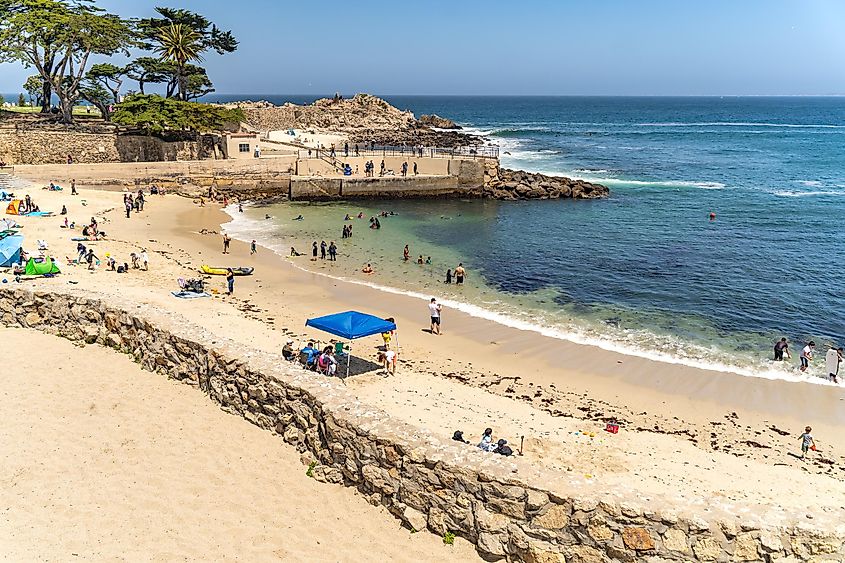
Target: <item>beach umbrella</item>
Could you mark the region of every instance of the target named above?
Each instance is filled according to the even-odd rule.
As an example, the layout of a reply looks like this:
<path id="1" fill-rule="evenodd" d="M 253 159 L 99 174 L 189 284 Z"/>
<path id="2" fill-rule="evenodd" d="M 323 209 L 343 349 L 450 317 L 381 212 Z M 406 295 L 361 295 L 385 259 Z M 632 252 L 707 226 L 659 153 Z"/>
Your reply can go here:
<path id="1" fill-rule="evenodd" d="M 349 311 L 306 320 L 306 325 L 348 340 L 352 340 L 384 332 L 396 330 L 396 324 L 376 316 L 354 311 Z M 351 345 L 350 352 L 347 356 L 347 366 L 346 375 L 349 375 L 351 352 Z"/>

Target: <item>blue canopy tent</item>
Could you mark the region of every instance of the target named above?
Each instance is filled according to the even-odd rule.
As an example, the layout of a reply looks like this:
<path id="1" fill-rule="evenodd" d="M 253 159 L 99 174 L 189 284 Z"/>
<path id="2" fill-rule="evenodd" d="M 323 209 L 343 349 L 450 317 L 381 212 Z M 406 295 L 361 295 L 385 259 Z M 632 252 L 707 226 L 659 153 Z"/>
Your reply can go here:
<path id="1" fill-rule="evenodd" d="M 0 267 L 9 267 L 19 263 L 22 244 L 25 237 L 18 235 L 11 235 L 0 239 Z"/>
<path id="2" fill-rule="evenodd" d="M 355 311 L 348 311 L 306 320 L 306 325 L 348 340 L 352 340 L 372 335 L 396 330 L 396 324 L 375 316 Z M 347 355 L 347 378 L 349 373 L 350 359 Z"/>

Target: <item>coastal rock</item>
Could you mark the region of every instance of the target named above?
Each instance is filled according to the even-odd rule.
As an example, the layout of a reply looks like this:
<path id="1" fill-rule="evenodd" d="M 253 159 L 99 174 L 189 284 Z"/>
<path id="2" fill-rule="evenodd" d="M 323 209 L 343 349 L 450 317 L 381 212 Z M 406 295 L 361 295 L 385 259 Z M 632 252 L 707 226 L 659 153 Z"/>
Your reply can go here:
<path id="1" fill-rule="evenodd" d="M 584 199 L 594 199 L 606 197 L 610 194 L 608 188 L 602 185 L 563 177 L 554 177 L 536 173 L 500 168 L 494 174 L 490 172 L 488 167 L 484 189 L 483 196 L 491 199 L 506 200 L 529 199 L 557 199 L 561 198 Z"/>
<path id="2" fill-rule="evenodd" d="M 423 114 L 418 120 L 418 123 L 422 125 L 443 129 L 462 129 L 455 122 L 450 119 L 442 117 L 436 114 L 427 115 Z"/>

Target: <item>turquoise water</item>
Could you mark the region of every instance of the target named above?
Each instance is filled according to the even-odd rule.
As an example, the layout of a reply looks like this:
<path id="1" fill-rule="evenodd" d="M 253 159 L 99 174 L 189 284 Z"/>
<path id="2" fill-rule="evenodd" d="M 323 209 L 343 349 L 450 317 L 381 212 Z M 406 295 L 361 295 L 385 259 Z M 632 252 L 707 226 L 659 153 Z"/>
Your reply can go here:
<path id="1" fill-rule="evenodd" d="M 791 339 L 796 357 L 800 342 L 813 338 L 823 354 L 825 344 L 841 343 L 845 334 L 845 283 L 842 279 L 845 186 L 845 98 L 453 98 L 390 98 L 398 107 L 448 116 L 502 146 L 503 165 L 548 173 L 582 177 L 607 184 L 613 190 L 609 200 L 514 202 L 445 201 L 297 204 L 248 210 L 232 228 L 243 235 L 277 244 L 333 238 L 341 248 L 341 262 L 324 270 L 331 275 L 445 298 L 471 313 L 565 338 L 665 360 L 771 377 L 795 377 L 794 365 L 773 365 L 769 360 L 771 344 L 782 335 Z M 339 238 L 344 213 L 363 211 L 367 218 L 384 208 L 399 214 L 382 220 L 381 231 L 366 230 L 366 221 L 355 221 L 355 236 L 347 243 Z M 443 273 L 460 261 L 470 270 L 469 286 L 459 290 L 442 284 Z M 431 267 L 402 262 L 403 244 L 410 244 L 412 255 L 433 256 Z M 366 277 L 357 272 L 364 262 L 372 262 L 378 273 Z M 305 222 L 289 221 L 302 212 Z M 265 211 L 275 219 L 263 221 Z M 810 374 L 821 375 L 821 365 Z"/>

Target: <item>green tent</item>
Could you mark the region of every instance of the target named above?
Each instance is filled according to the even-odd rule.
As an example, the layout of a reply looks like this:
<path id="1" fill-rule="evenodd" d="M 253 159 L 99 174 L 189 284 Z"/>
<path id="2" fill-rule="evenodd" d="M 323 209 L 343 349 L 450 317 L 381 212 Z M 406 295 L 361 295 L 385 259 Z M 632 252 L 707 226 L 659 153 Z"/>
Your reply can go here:
<path id="1" fill-rule="evenodd" d="M 25 275 L 34 275 L 55 274 L 60 273 L 58 266 L 51 257 L 47 257 L 43 259 L 30 258 L 27 262 L 25 268 Z"/>

